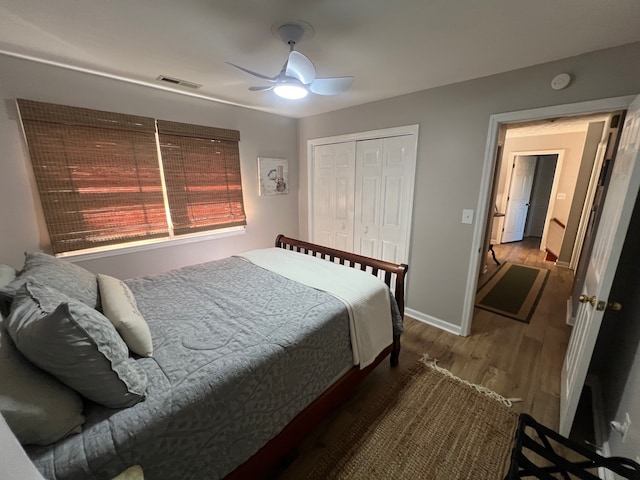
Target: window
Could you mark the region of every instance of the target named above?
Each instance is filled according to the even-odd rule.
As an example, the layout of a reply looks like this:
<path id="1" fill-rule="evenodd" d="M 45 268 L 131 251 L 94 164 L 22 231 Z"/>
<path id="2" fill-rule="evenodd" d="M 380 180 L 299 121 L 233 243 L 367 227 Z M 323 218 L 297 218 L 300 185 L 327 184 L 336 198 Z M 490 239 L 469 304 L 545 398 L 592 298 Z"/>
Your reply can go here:
<path id="1" fill-rule="evenodd" d="M 217 129 L 158 120 L 157 124 L 169 206 L 175 234 L 184 234 L 223 227 L 246 225 L 243 203 L 238 145 L 239 132 L 232 130 Z"/>
<path id="2" fill-rule="evenodd" d="M 177 236 L 246 224 L 242 193 L 238 144 L 239 131 L 161 121 L 150 118 L 21 100 L 17 100 L 44 214 L 54 254 L 150 239 Z"/>

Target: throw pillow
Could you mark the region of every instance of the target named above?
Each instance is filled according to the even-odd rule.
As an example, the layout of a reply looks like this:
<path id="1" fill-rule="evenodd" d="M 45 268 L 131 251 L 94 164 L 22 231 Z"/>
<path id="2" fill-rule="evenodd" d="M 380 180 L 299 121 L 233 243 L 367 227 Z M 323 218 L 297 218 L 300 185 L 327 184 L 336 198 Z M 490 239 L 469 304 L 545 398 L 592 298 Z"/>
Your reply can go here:
<path id="1" fill-rule="evenodd" d="M 15 279 L 16 273 L 14 268 L 8 265 L 0 264 L 0 288 L 7 286 L 11 282 Z"/>
<path id="2" fill-rule="evenodd" d="M 98 288 L 96 276 L 87 270 L 75 264 L 41 252 L 31 252 L 25 254 L 25 265 L 17 276 L 4 290 L 10 290 L 13 296 L 21 286 L 29 281 L 54 288 L 74 299 L 80 301 L 93 308 L 100 308 Z"/>
<path id="3" fill-rule="evenodd" d="M 135 298 L 129 287 L 119 279 L 103 274 L 97 275 L 103 313 L 113 324 L 131 351 L 142 356 L 151 357 L 153 351 L 151 333 L 147 323 L 138 310 Z"/>
<path id="4" fill-rule="evenodd" d="M 81 397 L 75 392 L 47 373 L 31 364 L 16 348 L 3 325 L 0 326 L 0 410 L 14 434 L 23 445 L 31 444 L 42 445 L 50 444 L 70 434 L 79 432 L 85 420 L 82 414 L 83 403 Z"/>
<path id="5" fill-rule="evenodd" d="M 129 356 L 128 348 L 109 320 L 96 310 L 49 287 L 28 282 L 19 289 L 15 296 L 7 322 L 7 328 L 19 351 L 32 362 L 87 398 L 108 407 L 119 408 L 131 406 L 145 397 L 147 380 L 146 374 L 137 362 Z"/>
<path id="6" fill-rule="evenodd" d="M 15 268 L 6 265 L 1 264 L 0 267 L 0 315 L 8 315 L 9 309 L 13 294 L 12 295 L 12 290 L 6 287 L 15 279 L 16 273 Z"/>

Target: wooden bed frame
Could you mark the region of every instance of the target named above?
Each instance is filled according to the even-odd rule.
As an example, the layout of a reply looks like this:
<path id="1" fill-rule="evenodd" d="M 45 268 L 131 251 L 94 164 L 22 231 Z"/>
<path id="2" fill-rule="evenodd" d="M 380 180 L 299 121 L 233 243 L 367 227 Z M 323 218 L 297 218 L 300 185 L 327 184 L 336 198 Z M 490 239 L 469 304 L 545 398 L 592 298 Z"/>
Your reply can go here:
<path id="1" fill-rule="evenodd" d="M 400 349 L 400 335 L 394 333 L 393 342 L 376 358 L 375 362 L 362 370 L 355 366 L 301 412 L 277 435 L 248 460 L 233 471 L 225 479 L 230 480 L 271 478 L 281 463 L 308 434 L 334 409 L 345 402 L 361 381 L 390 354 L 390 362 L 392 366 L 397 366 Z M 404 297 L 405 279 L 408 269 L 407 264 L 396 264 L 330 248 L 286 237 L 281 234 L 276 239 L 275 246 L 314 256 L 350 267 L 360 269 L 378 277 L 384 271 L 383 280 L 393 291 L 400 313 L 404 319 Z"/>

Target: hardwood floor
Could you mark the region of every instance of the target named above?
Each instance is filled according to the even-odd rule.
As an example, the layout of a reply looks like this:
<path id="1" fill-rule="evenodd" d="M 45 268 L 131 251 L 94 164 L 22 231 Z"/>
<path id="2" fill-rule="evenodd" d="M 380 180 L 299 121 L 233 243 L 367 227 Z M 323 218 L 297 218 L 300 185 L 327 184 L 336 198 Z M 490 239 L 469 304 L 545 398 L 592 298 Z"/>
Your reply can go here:
<path id="1" fill-rule="evenodd" d="M 544 262 L 545 253 L 538 250 L 539 239 L 524 239 L 526 241 L 495 246 L 497 260 L 544 267 L 552 271 L 535 312 L 529 324 L 496 315 L 480 309 L 475 310 L 470 337 L 461 337 L 406 317 L 399 368 L 391 369 L 387 361 L 383 362 L 363 383 L 352 398 L 319 427 L 299 446 L 297 459 L 278 477 L 285 479 L 303 478 L 316 459 L 323 455 L 323 451 L 345 432 L 351 421 L 364 407 L 366 399 L 388 387 L 390 383 L 410 365 L 425 353 L 437 359 L 439 365 L 468 381 L 486 386 L 508 398 L 522 398 L 512 406 L 513 411 L 530 413 L 536 420 L 554 429 L 558 427 L 559 411 L 560 373 L 571 330 L 566 324 L 566 301 L 570 293 L 573 278 L 571 270 L 556 267 L 550 262 Z M 498 267 L 487 253 L 487 270 L 478 281 L 481 285 Z"/>

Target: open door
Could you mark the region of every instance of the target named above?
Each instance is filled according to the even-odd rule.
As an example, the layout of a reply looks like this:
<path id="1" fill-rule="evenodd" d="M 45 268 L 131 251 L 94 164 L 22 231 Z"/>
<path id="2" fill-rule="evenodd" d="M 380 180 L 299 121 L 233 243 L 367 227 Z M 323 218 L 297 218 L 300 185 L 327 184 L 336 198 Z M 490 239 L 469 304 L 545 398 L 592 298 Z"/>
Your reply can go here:
<path id="1" fill-rule="evenodd" d="M 536 168 L 537 157 L 528 155 L 524 156 L 518 155 L 514 159 L 504 224 L 504 228 L 501 240 L 502 243 L 518 241 L 523 239 L 525 226 L 530 203 L 531 192 Z"/>
<path id="2" fill-rule="evenodd" d="M 597 337 L 605 310 L 609 304 L 609 294 L 640 185 L 640 96 L 637 96 L 629 107 L 602 211 L 591 254 L 588 261 L 586 276 L 574 327 L 571 335 L 562 371 L 561 382 L 560 417 L 559 433 L 565 436 L 569 436 Z"/>

